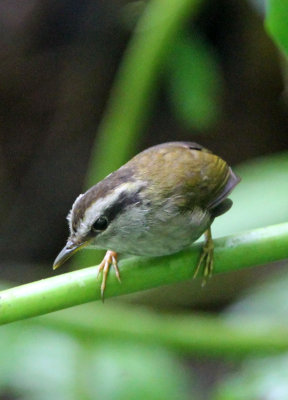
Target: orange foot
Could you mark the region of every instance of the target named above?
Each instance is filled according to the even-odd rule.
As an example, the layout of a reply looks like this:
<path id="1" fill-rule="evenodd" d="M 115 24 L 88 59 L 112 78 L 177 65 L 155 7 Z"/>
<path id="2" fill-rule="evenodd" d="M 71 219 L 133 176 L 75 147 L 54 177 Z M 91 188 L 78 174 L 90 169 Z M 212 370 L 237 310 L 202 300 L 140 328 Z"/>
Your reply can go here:
<path id="1" fill-rule="evenodd" d="M 117 253 L 113 251 L 109 250 L 108 249 L 102 261 L 99 265 L 97 273 L 97 279 L 101 271 L 103 271 L 103 274 L 101 288 L 101 297 L 103 302 L 104 300 L 104 295 L 108 273 L 111 265 L 112 264 L 115 270 L 115 273 L 117 278 L 119 282 L 121 282 L 119 268 L 118 269 L 117 257 Z"/>

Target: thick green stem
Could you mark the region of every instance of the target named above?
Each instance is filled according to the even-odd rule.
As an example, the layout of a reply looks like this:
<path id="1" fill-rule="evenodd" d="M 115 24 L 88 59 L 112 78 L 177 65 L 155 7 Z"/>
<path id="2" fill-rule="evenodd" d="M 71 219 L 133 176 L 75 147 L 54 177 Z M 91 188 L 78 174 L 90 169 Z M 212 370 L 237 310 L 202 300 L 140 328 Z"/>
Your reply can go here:
<path id="1" fill-rule="evenodd" d="M 97 266 L 80 270 L 50 278 L 0 292 L 0 324 L 3 324 L 39 315 L 100 299 L 100 288 L 101 280 L 96 280 Z M 163 285 L 191 279 L 200 254 L 201 244 L 195 244 L 192 248 L 170 256 L 154 258 L 145 258 L 133 257 L 120 262 L 120 268 L 122 280 L 122 284 L 118 283 L 113 270 L 108 279 L 105 297 L 111 297 L 147 289 Z M 288 257 L 288 224 L 285 223 L 227 237 L 215 240 L 215 273 L 219 273 L 231 271 L 284 259 Z"/>

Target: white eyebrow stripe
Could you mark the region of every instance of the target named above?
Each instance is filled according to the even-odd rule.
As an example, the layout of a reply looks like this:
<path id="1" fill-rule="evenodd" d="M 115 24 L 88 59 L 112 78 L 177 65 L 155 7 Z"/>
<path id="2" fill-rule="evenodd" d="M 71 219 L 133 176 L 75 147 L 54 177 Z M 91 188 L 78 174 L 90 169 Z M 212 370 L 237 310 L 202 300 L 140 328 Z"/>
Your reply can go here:
<path id="1" fill-rule="evenodd" d="M 80 194 L 76 199 L 73 204 L 72 207 L 67 216 L 68 223 L 70 231 L 71 234 L 73 232 L 72 221 L 72 217 L 76 204 L 81 198 L 85 194 Z"/>
<path id="2" fill-rule="evenodd" d="M 127 192 L 125 193 L 135 192 L 143 186 L 143 182 L 127 182 L 120 185 L 111 192 L 104 197 L 99 198 L 96 202 L 92 203 L 88 209 L 86 210 L 82 220 L 77 230 L 78 234 L 83 235 L 83 236 L 87 234 L 91 227 L 91 226 L 100 215 L 102 215 L 105 210 L 110 206 L 115 203 L 122 193 Z M 73 206 L 72 211 L 73 213 Z"/>

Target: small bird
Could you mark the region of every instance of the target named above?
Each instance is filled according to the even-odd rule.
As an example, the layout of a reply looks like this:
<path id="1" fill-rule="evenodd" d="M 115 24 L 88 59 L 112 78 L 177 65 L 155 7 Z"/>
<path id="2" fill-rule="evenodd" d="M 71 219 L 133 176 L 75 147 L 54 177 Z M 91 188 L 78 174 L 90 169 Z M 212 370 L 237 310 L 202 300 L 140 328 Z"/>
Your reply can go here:
<path id="1" fill-rule="evenodd" d="M 170 142 L 151 147 L 137 155 L 128 162 L 84 193 L 77 197 L 67 218 L 69 223 L 70 233 L 67 243 L 54 262 L 53 269 L 58 268 L 71 256 L 83 247 L 107 249 L 106 255 L 98 267 L 98 275 L 102 272 L 101 296 L 103 300 L 109 268 L 112 264 L 119 282 L 120 276 L 117 260 L 118 254 L 146 256 L 162 256 L 178 252 L 188 247 L 204 233 L 205 241 L 194 276 L 198 274 L 199 269 L 204 262 L 204 280 L 211 276 L 213 268 L 213 241 L 210 227 L 214 219 L 231 208 L 233 202 L 227 197 L 240 180 L 224 160 L 198 144 L 190 142 Z"/>

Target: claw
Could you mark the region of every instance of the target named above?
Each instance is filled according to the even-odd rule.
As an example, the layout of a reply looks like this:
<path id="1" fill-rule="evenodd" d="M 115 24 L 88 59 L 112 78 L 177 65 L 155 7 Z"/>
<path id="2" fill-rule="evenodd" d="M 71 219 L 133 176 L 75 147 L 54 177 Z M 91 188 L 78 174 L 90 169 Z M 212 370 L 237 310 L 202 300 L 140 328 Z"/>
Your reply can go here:
<path id="1" fill-rule="evenodd" d="M 115 270 L 115 273 L 117 278 L 119 282 L 120 283 L 121 283 L 120 272 L 118 267 L 117 258 L 116 256 L 112 256 L 112 263 Z"/>
<path id="2" fill-rule="evenodd" d="M 106 283 L 109 271 L 111 264 L 112 264 L 115 270 L 115 273 L 117 278 L 119 282 L 121 282 L 119 268 L 118 269 L 117 257 L 117 253 L 113 251 L 109 250 L 108 250 L 105 255 L 101 263 L 99 264 L 96 279 L 99 277 L 100 272 L 104 271 L 103 272 L 101 287 L 101 298 L 103 303 L 104 301 L 104 295 L 106 287 Z"/>
<path id="3" fill-rule="evenodd" d="M 203 247 L 199 262 L 198 263 L 195 271 L 193 277 L 194 279 L 197 276 L 204 261 L 203 277 L 202 285 L 202 287 L 206 285 L 207 279 L 209 279 L 212 275 L 213 271 L 214 257 L 214 245 L 211 233 L 211 229 L 209 228 L 205 233 L 205 243 Z"/>

